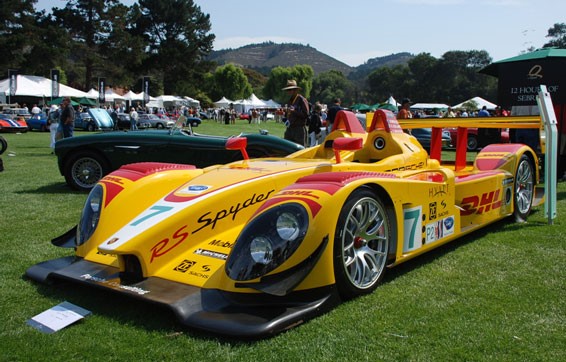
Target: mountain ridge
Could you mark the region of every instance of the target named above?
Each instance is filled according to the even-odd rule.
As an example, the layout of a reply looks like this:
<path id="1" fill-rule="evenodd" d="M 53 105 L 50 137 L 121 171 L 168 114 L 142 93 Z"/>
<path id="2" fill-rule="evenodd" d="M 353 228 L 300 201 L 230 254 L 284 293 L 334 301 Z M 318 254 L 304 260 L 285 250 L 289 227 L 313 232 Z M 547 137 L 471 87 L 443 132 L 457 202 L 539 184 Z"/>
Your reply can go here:
<path id="1" fill-rule="evenodd" d="M 356 79 L 363 78 L 376 69 L 383 66 L 392 66 L 408 62 L 414 56 L 406 52 L 368 59 L 365 63 L 355 67 L 350 66 L 308 45 L 293 43 L 283 43 L 265 42 L 263 43 L 246 45 L 235 49 L 230 48 L 214 51 L 208 56 L 207 60 L 214 61 L 220 65 L 231 63 L 260 72 L 267 75 L 271 69 L 277 66 L 288 67 L 305 64 L 310 65 L 313 69 L 316 75 L 331 70 L 339 71 L 349 78 Z"/>

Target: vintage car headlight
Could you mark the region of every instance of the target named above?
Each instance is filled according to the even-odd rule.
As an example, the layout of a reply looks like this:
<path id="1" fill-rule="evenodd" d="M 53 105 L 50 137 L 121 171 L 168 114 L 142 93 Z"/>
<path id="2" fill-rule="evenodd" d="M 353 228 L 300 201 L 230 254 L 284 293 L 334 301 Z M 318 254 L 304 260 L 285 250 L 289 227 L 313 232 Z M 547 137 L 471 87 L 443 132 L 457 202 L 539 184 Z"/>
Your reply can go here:
<path id="1" fill-rule="evenodd" d="M 103 187 L 97 184 L 91 191 L 85 203 L 77 229 L 77 233 L 76 242 L 77 246 L 81 245 L 87 241 L 93 234 L 97 226 L 100 217 L 103 193 Z"/>
<path id="2" fill-rule="evenodd" d="M 251 280 L 265 275 L 285 262 L 297 249 L 306 235 L 309 221 L 308 214 L 304 207 L 296 203 L 290 203 L 277 206 L 258 216 L 246 226 L 236 241 L 234 248 L 229 257 L 226 264 L 226 272 L 229 277 L 237 281 Z"/>

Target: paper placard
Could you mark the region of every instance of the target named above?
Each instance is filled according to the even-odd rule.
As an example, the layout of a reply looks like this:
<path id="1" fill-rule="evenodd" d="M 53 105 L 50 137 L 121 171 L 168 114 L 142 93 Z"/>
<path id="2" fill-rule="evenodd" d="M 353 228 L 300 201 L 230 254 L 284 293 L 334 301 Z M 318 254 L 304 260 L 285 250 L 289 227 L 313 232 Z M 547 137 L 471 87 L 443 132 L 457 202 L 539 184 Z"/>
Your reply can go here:
<path id="1" fill-rule="evenodd" d="M 50 334 L 54 333 L 83 318 L 89 315 L 91 312 L 68 302 L 63 302 L 58 305 L 51 308 L 35 316 L 27 321 L 28 324 L 44 333 Z"/>

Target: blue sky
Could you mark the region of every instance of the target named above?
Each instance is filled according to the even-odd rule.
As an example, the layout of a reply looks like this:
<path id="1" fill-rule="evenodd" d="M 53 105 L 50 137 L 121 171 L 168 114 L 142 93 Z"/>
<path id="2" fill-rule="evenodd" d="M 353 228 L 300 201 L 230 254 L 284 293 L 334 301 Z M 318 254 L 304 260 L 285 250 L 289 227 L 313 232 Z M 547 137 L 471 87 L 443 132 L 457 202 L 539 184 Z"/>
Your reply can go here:
<path id="1" fill-rule="evenodd" d="M 372 58 L 403 52 L 418 54 L 424 52 L 438 58 L 449 50 L 486 50 L 495 61 L 515 56 L 532 46 L 538 48 L 548 41 L 546 37 L 549 28 L 556 23 L 566 23 L 566 0 L 354 0 L 348 1 L 324 0 L 288 0 L 280 1 L 258 0 L 196 0 L 196 4 L 211 17 L 212 31 L 216 36 L 214 46 L 215 50 L 238 47 L 252 43 L 271 41 L 278 43 L 299 43 L 311 46 L 351 66 L 357 66 Z M 42 9 L 65 6 L 66 0 L 38 0 L 37 7 Z M 122 0 L 125 5 L 132 5 L 134 0 Z"/>

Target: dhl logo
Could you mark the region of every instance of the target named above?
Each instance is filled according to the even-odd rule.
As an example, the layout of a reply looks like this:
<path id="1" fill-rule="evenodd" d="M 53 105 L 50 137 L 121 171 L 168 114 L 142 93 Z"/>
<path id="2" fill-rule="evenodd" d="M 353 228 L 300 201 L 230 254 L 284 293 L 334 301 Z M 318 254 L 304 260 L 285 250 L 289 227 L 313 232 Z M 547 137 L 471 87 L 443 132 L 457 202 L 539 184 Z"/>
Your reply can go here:
<path id="1" fill-rule="evenodd" d="M 481 195 L 481 197 L 476 195 L 472 196 L 466 197 L 462 200 L 462 204 L 461 206 L 463 210 L 460 214 L 463 216 L 475 214 L 481 214 L 501 207 L 502 201 L 500 198 L 500 190 L 498 190 L 487 192 Z"/>

